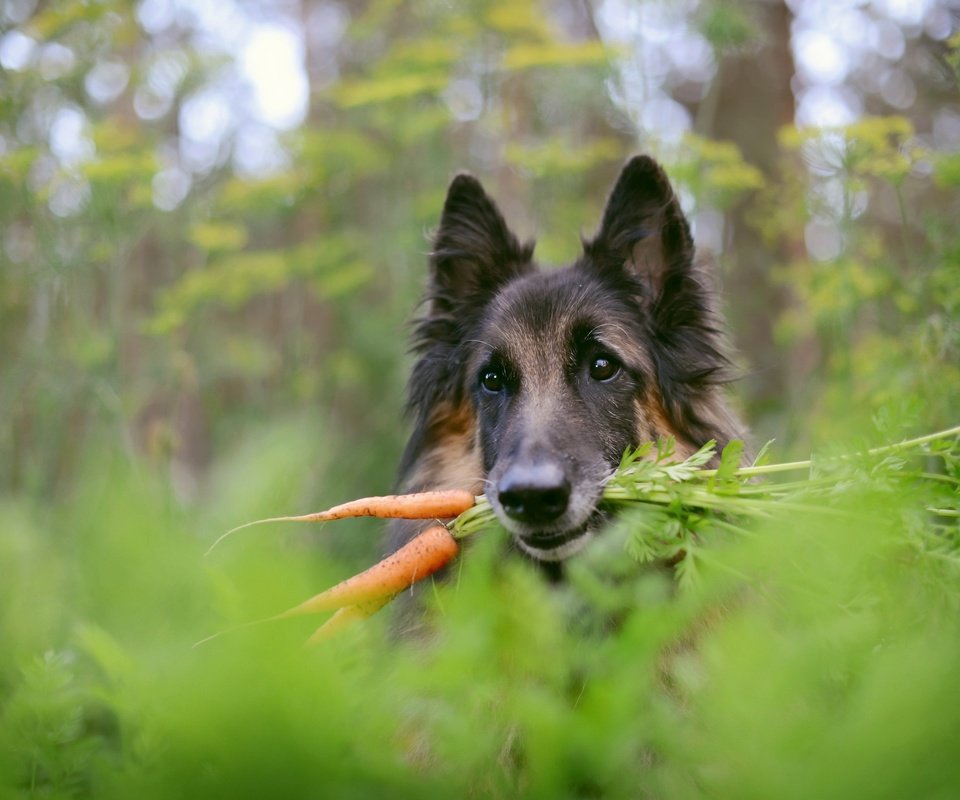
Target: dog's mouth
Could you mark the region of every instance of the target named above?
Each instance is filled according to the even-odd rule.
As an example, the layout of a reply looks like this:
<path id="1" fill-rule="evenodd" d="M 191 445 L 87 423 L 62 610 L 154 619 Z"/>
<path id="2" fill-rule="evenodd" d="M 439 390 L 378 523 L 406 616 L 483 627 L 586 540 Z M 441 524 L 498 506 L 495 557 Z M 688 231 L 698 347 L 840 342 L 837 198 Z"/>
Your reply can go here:
<path id="1" fill-rule="evenodd" d="M 600 525 L 603 515 L 599 510 L 595 510 L 585 522 L 575 528 L 554 532 L 513 532 L 513 538 L 516 545 L 522 552 L 538 561 L 556 562 L 563 561 L 581 550 L 592 539 Z"/>
<path id="2" fill-rule="evenodd" d="M 541 488 L 535 484 L 520 491 L 510 486 L 504 488 L 502 483 L 510 483 L 499 472 L 491 482 L 498 490 L 487 493 L 491 506 L 499 521 L 510 532 L 515 548 L 534 560 L 544 562 L 560 562 L 579 552 L 594 536 L 609 515 L 599 507 L 608 472 L 606 465 L 598 465 L 592 470 L 578 469 L 576 480 L 570 479 L 561 498 L 553 504 L 549 491 L 532 491 Z M 543 477 L 532 467 L 527 479 Z M 600 473 L 598 477 L 593 477 L 593 473 Z"/>

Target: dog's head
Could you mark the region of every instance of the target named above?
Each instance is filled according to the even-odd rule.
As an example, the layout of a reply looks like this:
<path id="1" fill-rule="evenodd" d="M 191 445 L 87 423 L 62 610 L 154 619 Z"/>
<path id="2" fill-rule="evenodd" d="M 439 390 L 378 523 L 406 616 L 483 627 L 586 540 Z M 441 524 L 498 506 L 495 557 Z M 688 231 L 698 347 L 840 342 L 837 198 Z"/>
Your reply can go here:
<path id="1" fill-rule="evenodd" d="M 627 448 L 657 437 L 674 436 L 680 448 L 695 448 L 710 438 L 727 439 L 736 433 L 736 424 L 723 405 L 715 386 L 725 365 L 708 282 L 695 263 L 689 227 L 665 175 L 653 159 L 640 156 L 627 163 L 610 195 L 597 236 L 583 243 L 582 257 L 564 269 L 540 272 L 532 262 L 533 244 L 520 244 L 476 178 L 460 174 L 450 186 L 434 242 L 427 315 L 418 323 L 416 348 L 421 355 L 411 379 L 411 402 L 420 422 L 405 459 L 405 470 L 439 468 L 455 450 L 485 482 L 484 489 L 495 511 L 522 551 L 540 560 L 559 561 L 579 549 L 594 529 L 603 485 Z M 427 482 L 443 484 L 445 475 L 435 473 Z"/>

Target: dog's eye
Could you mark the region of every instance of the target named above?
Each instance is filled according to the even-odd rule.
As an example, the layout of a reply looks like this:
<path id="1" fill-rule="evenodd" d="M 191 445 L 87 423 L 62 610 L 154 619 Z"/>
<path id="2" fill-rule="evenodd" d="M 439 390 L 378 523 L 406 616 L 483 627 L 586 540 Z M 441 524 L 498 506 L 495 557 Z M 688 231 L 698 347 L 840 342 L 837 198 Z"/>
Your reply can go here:
<path id="1" fill-rule="evenodd" d="M 620 371 L 620 365 L 615 359 L 605 356 L 599 356 L 592 359 L 589 370 L 590 377 L 594 380 L 599 381 L 609 381 L 618 375 Z"/>
<path id="2" fill-rule="evenodd" d="M 480 378 L 480 383 L 483 389 L 491 393 L 500 393 L 504 388 L 504 380 L 503 375 L 499 370 L 492 368 L 488 368 L 481 371 Z"/>

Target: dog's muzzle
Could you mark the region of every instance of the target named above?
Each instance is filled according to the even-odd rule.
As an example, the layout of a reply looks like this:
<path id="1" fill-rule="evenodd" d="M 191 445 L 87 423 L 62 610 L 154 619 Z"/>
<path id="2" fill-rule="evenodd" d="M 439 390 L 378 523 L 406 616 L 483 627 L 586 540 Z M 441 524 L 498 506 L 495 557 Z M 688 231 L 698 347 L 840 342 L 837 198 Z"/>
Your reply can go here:
<path id="1" fill-rule="evenodd" d="M 558 463 L 548 460 L 511 464 L 498 481 L 494 506 L 505 525 L 511 532 L 518 548 L 538 561 L 562 561 L 581 549 L 591 537 L 590 525 L 582 518 L 588 514 L 577 513 L 579 506 L 586 505 L 574 498 L 570 480 Z"/>

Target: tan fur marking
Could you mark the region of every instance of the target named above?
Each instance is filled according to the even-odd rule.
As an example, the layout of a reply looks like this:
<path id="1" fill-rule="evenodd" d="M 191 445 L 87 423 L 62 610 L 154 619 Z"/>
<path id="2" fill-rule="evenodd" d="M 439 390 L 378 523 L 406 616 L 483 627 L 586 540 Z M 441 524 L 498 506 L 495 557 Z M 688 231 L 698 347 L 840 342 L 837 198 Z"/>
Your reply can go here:
<path id="1" fill-rule="evenodd" d="M 660 293 L 663 287 L 663 278 L 666 262 L 662 232 L 663 214 L 659 213 L 651 226 L 656 232 L 634 243 L 630 259 L 636 272 L 649 286 L 655 295 Z"/>
<path id="2" fill-rule="evenodd" d="M 635 400 L 638 423 L 637 427 L 638 441 L 641 442 L 663 438 L 672 437 L 676 443 L 676 452 L 682 459 L 697 451 L 697 446 L 683 438 L 669 419 L 661 399 L 657 391 L 650 389 L 644 398 Z"/>
<path id="3" fill-rule="evenodd" d="M 403 487 L 405 492 L 432 489 L 464 489 L 479 495 L 483 489 L 483 476 L 482 465 L 475 439 L 476 423 L 472 409 L 465 405 L 455 408 L 443 403 L 434 410 L 428 423 L 426 439 L 429 443 Z"/>
<path id="4" fill-rule="evenodd" d="M 669 418 L 661 398 L 656 390 L 650 390 L 645 398 L 635 401 L 638 422 L 637 433 L 639 442 L 670 436 L 676 440 L 676 454 L 683 459 L 693 454 L 705 442 L 691 442 L 681 437 Z M 712 389 L 707 395 L 698 410 L 699 417 L 716 431 L 729 431 L 737 438 L 746 439 L 746 433 L 742 424 L 733 412 L 726 407 L 719 389 Z M 750 449 L 748 445 L 743 458 L 750 459 Z"/>

